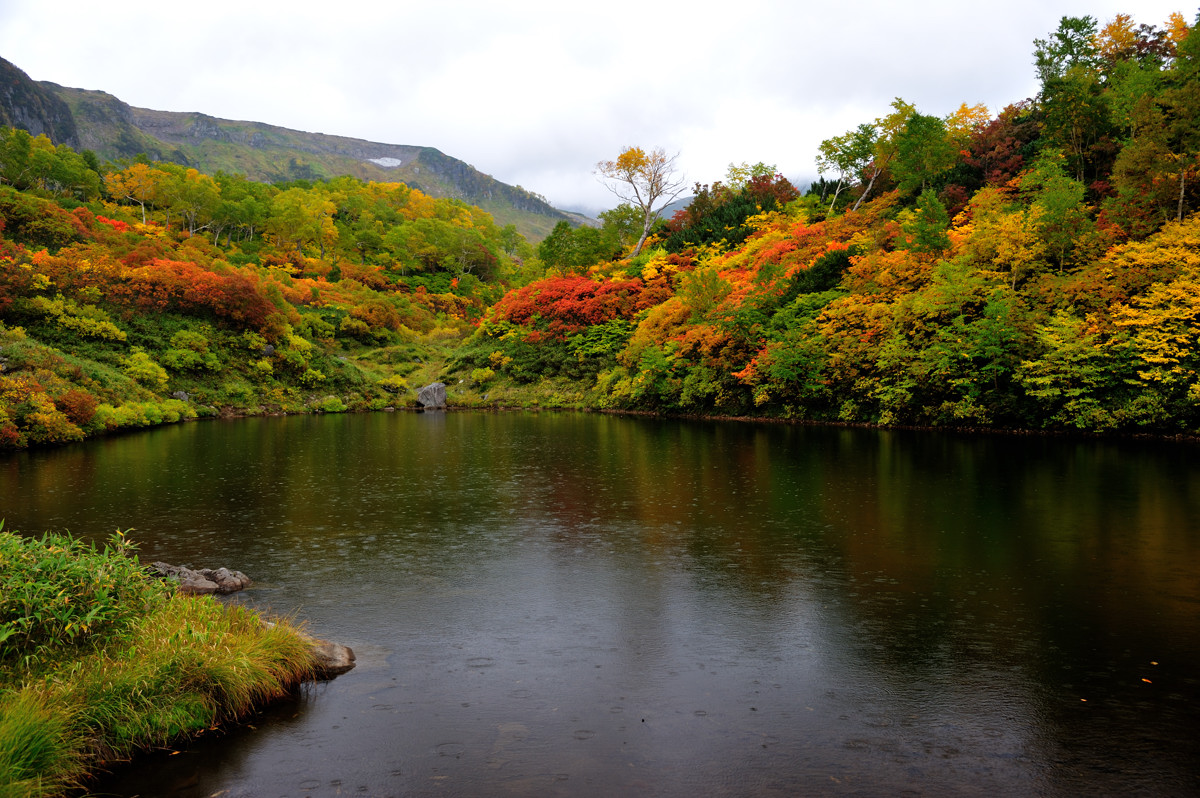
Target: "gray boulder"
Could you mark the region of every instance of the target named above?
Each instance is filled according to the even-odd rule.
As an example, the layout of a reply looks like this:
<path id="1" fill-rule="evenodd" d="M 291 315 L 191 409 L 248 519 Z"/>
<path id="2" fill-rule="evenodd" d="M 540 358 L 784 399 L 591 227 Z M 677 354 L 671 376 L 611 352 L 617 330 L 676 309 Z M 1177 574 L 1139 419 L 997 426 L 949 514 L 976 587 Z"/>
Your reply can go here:
<path id="1" fill-rule="evenodd" d="M 331 679 L 354 668 L 356 663 L 356 658 L 352 650 L 347 646 L 328 641 L 313 638 L 310 643 L 310 647 L 314 660 L 316 678 L 323 680 Z"/>
<path id="2" fill-rule="evenodd" d="M 444 408 L 447 402 L 446 385 L 441 382 L 435 382 L 420 389 L 417 398 L 418 403 L 424 408 Z"/>
<path id="3" fill-rule="evenodd" d="M 222 567 L 218 569 L 192 569 L 185 566 L 176 566 L 161 562 L 154 562 L 150 567 L 155 576 L 165 579 L 172 579 L 178 582 L 177 592 L 188 595 L 203 595 L 215 593 L 227 594 L 243 590 L 253 583 L 244 573 Z"/>

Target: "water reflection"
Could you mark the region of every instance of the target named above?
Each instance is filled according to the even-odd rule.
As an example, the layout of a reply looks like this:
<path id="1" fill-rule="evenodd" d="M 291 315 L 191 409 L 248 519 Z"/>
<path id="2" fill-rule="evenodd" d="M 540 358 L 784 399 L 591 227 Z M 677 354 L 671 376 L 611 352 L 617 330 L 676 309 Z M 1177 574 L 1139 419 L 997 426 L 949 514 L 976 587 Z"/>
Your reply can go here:
<path id="1" fill-rule="evenodd" d="M 102 788 L 121 795 L 539 794 L 1037 794 L 1122 793 L 1195 794 L 1200 772 L 1197 735 L 1200 651 L 1200 477 L 1190 446 L 926 434 L 544 414 L 450 414 L 308 417 L 194 424 L 0 460 L 0 488 L 9 529 L 68 529 L 95 537 L 131 525 L 147 559 L 239 567 L 259 580 L 245 599 L 306 617 L 315 631 L 355 646 L 361 666 L 258 725 L 123 774 Z"/>

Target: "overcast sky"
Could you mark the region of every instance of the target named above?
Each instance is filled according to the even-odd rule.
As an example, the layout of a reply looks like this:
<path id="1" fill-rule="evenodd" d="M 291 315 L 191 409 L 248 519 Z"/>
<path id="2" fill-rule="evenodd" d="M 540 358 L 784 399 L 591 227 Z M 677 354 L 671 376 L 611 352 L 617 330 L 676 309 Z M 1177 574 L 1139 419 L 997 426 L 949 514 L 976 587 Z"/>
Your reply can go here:
<path id="1" fill-rule="evenodd" d="M 1036 93 L 1031 41 L 1054 32 L 1061 17 L 1091 15 L 1102 25 L 1124 10 L 1140 22 L 1162 25 L 1173 10 L 1194 21 L 1197 7 L 1158 0 L 974 0 L 867 0 L 684 2 L 605 0 L 591 3 L 441 0 L 319 3 L 302 0 L 206 0 L 202 3 L 156 3 L 119 7 L 87 0 L 0 0 L 0 54 L 37 80 L 108 92 L 134 106 L 246 120 L 389 143 L 435 147 L 505 182 L 541 193 L 558 207 L 607 208 L 616 203 L 593 176 L 595 162 L 615 157 L 624 146 L 662 147 L 675 154 L 688 182 L 720 180 L 730 162 L 767 162 L 797 182 L 814 178 L 818 142 L 885 114 L 897 95 L 927 114 L 946 115 L 963 103 L 985 103 L 993 112 Z"/>

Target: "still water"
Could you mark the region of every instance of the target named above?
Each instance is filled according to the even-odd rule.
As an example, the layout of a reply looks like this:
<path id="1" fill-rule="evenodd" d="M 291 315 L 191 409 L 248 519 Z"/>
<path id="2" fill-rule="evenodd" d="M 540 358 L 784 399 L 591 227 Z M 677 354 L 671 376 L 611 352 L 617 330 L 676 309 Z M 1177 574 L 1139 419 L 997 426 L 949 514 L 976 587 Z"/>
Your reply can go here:
<path id="1" fill-rule="evenodd" d="M 153 755 L 96 787 L 106 794 L 129 796 L 555 796 L 1200 795 L 1200 465 L 1194 445 L 992 437 L 552 414 L 397 413 L 203 422 L 0 459 L 0 509 L 8 529 L 69 531 L 92 538 L 132 526 L 144 559 L 244 570 L 257 584 L 240 599 L 306 620 L 311 632 L 353 646 L 359 667 L 251 720 L 252 724 L 174 755 Z"/>

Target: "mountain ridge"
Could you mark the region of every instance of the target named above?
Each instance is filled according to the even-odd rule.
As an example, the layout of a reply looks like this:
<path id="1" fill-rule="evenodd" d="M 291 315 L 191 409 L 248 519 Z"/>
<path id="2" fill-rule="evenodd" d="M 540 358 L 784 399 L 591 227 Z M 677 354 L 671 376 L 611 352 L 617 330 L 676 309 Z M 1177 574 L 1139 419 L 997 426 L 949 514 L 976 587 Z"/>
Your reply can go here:
<path id="1" fill-rule="evenodd" d="M 55 143 L 92 151 L 102 160 L 117 162 L 142 156 L 195 168 L 210 175 L 220 171 L 238 173 L 258 182 L 278 183 L 299 180 L 324 180 L 345 175 L 368 181 L 404 183 L 434 197 L 457 199 L 490 212 L 499 225 L 512 224 L 534 242 L 546 236 L 560 220 L 576 225 L 593 223 L 585 215 L 553 208 L 545 198 L 522 187 L 509 185 L 432 146 L 391 144 L 350 137 L 296 130 L 259 121 L 224 119 L 200 112 L 161 111 L 133 106 L 106 91 L 71 88 L 48 81 L 35 81 L 17 67 L 0 57 L 0 124 L 22 128 L 34 135 L 45 134 Z"/>

